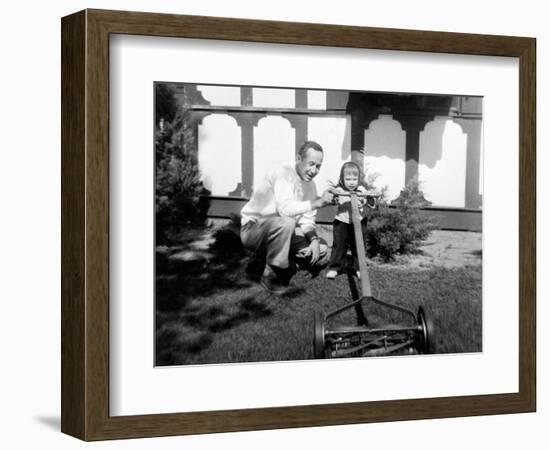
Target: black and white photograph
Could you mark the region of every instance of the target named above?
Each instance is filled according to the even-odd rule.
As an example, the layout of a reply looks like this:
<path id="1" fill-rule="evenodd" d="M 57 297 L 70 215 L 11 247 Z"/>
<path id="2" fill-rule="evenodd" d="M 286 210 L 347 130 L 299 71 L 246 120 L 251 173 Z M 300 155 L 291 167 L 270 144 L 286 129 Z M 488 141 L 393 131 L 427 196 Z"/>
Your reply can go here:
<path id="1" fill-rule="evenodd" d="M 226 85 L 158 81 L 154 83 L 155 135 L 155 366 L 167 366 L 460 353 L 482 352 L 482 273 L 483 97 L 432 93 L 401 93 Z"/>
<path id="2" fill-rule="evenodd" d="M 434 450 L 544 448 L 550 420 L 550 390 L 543 387 L 550 374 L 548 303 L 550 288 L 550 210 L 550 178 L 550 151 L 550 100 L 550 28 L 544 2 L 463 2 L 447 5 L 435 0 L 378 2 L 291 0 L 272 2 L 234 0 L 133 2 L 89 0 L 72 2 L 9 2 L 0 17 L 3 42 L 2 107 L 3 276 L 0 291 L 4 301 L 2 395 L 4 425 L 0 448 L 80 450 L 95 444 L 106 450 L 169 449 L 278 450 L 287 448 L 331 450 L 349 446 Z"/>

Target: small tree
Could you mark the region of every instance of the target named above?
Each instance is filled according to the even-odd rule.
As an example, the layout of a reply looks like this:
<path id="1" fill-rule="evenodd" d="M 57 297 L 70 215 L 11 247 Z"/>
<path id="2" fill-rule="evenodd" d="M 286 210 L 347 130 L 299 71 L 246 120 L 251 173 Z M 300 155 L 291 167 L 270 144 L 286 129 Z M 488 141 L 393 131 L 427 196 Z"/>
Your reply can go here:
<path id="1" fill-rule="evenodd" d="M 203 188 L 200 178 L 198 163 L 197 145 L 190 113 L 177 104 L 173 90 L 169 85 L 156 84 L 156 113 L 165 112 L 168 117 L 157 116 L 155 132 L 156 173 L 155 196 L 156 228 L 157 243 L 164 243 L 172 236 L 191 223 L 198 223 L 203 219 L 198 207 L 199 198 Z"/>

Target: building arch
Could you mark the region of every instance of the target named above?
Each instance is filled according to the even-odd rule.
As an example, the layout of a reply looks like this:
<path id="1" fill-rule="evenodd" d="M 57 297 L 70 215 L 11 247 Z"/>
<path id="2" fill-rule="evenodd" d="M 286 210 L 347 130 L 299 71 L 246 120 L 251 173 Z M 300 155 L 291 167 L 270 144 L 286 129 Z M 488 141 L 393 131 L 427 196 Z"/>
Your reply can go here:
<path id="1" fill-rule="evenodd" d="M 418 177 L 426 197 L 434 206 L 465 207 L 466 154 L 467 137 L 460 126 L 448 117 L 436 116 L 434 120 L 428 123 L 420 135 Z"/>
<path id="2" fill-rule="evenodd" d="M 366 176 L 370 178 L 374 178 L 374 185 L 379 189 L 387 186 L 387 194 L 388 200 L 392 200 L 397 197 L 404 186 L 406 166 L 405 162 L 406 152 L 406 133 L 402 128 L 400 122 L 394 119 L 392 115 L 382 114 L 370 123 L 369 127 L 364 134 L 364 167 Z"/>
<path id="3" fill-rule="evenodd" d="M 228 196 L 242 180 L 241 166 L 241 132 L 236 119 L 224 113 L 214 113 L 204 117 L 198 127 L 198 160 L 201 173 L 201 179 L 205 188 L 215 196 Z"/>
<path id="4" fill-rule="evenodd" d="M 259 120 L 253 131 L 254 154 L 253 183 L 254 185 L 273 167 L 279 164 L 291 162 L 295 160 L 295 130 L 292 126 L 289 120 L 281 116 L 275 115 L 269 115 Z"/>

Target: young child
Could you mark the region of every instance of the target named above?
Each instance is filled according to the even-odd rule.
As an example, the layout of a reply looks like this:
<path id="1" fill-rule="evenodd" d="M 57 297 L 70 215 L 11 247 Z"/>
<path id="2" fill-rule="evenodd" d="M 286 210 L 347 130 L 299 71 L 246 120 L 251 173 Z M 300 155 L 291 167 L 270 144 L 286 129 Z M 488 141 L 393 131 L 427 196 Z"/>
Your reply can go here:
<path id="1" fill-rule="evenodd" d="M 333 242 L 330 263 L 326 274 L 326 278 L 333 279 L 339 274 L 344 272 L 346 264 L 347 249 L 351 249 L 353 257 L 353 266 L 358 278 L 360 278 L 359 267 L 355 242 L 355 236 L 352 218 L 351 201 L 350 197 L 342 196 L 336 196 L 338 207 L 333 223 Z M 368 192 L 361 177 L 361 169 L 355 162 L 347 162 L 342 165 L 338 186 L 334 189 L 335 193 L 344 193 L 354 191 L 358 193 L 364 193 Z M 364 241 L 365 239 L 367 222 L 366 215 L 366 209 L 373 206 L 368 202 L 366 197 L 358 198 L 362 232 Z"/>

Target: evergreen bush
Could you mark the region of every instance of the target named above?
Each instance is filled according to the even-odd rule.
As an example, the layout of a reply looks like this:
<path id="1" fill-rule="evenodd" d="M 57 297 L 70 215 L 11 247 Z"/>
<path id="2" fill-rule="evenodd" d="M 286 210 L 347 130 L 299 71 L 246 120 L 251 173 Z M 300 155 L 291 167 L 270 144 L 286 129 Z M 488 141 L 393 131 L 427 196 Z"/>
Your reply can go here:
<path id="1" fill-rule="evenodd" d="M 157 244 L 166 244 L 184 227 L 194 224 L 202 223 L 205 219 L 204 214 L 199 206 L 200 196 L 204 190 L 201 182 L 198 161 L 197 145 L 190 112 L 184 109 L 176 100 L 173 89 L 168 84 L 156 83 L 155 88 L 156 113 L 155 124 L 155 156 L 156 166 L 155 189 L 156 235 Z"/>
<path id="2" fill-rule="evenodd" d="M 420 184 L 417 179 L 412 179 L 400 193 L 399 197 L 389 204 L 382 198 L 378 208 L 369 211 L 366 241 L 367 247 L 367 253 L 369 257 L 379 257 L 386 261 L 394 259 L 396 255 L 401 255 L 414 253 L 423 241 L 428 238 L 430 232 L 439 227 L 433 217 L 420 214 L 420 208 L 432 205 L 425 198 L 420 188 Z"/>

